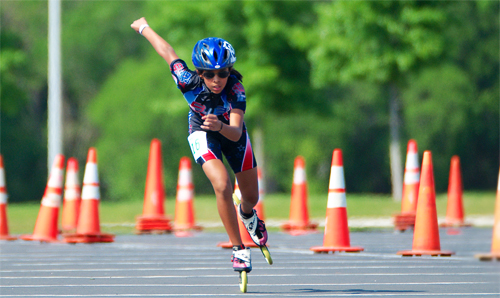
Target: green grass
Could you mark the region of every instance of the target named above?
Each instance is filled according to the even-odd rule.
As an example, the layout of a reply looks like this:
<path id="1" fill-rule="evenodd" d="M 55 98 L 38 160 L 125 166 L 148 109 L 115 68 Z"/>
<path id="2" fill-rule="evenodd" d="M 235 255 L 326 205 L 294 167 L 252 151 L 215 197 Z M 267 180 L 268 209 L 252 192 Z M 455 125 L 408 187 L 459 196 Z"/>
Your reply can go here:
<path id="1" fill-rule="evenodd" d="M 121 234 L 133 232 L 136 217 L 142 215 L 143 201 L 136 201 L 112 202 L 102 201 L 99 208 L 99 216 L 103 232 L 107 232 Z M 393 201 L 389 195 L 367 194 L 347 194 L 347 210 L 349 217 L 389 217 L 400 212 L 402 203 Z M 9 228 L 10 234 L 32 234 L 41 203 L 10 203 L 7 209 Z M 465 216 L 474 215 L 493 215 L 496 196 L 495 192 L 464 192 L 463 199 Z M 265 194 L 264 203 L 266 219 L 281 220 L 287 220 L 289 216 L 290 202 L 290 194 Z M 217 211 L 214 196 L 201 195 L 194 198 L 196 222 L 208 222 L 219 223 L 220 221 Z M 324 219 L 326 212 L 327 194 L 310 194 L 308 198 L 309 215 L 311 219 Z M 437 194 L 436 201 L 438 216 L 446 216 L 447 194 Z M 171 196 L 166 198 L 165 212 L 173 221 L 175 208 L 175 197 Z"/>

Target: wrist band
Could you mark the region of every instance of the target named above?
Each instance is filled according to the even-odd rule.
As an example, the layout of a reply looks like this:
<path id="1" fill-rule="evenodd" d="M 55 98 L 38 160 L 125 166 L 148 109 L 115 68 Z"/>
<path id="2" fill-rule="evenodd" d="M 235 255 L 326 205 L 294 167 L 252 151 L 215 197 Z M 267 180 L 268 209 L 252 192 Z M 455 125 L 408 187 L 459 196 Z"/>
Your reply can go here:
<path id="1" fill-rule="evenodd" d="M 142 35 L 143 30 L 147 27 L 149 27 L 149 25 L 148 24 L 144 24 L 142 25 L 141 25 L 138 32 Z"/>
<path id="2" fill-rule="evenodd" d="M 221 128 L 217 131 L 220 132 L 221 131 L 224 125 L 224 124 L 221 120 Z"/>

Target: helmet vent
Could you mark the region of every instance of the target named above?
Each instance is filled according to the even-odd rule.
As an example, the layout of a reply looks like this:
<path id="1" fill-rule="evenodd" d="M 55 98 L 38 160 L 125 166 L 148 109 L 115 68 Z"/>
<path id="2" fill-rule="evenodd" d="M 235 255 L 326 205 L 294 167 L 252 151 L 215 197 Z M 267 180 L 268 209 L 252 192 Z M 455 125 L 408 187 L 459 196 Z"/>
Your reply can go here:
<path id="1" fill-rule="evenodd" d="M 205 52 L 202 52 L 201 54 L 204 61 L 208 63 L 209 62 L 209 58 L 207 56 Z"/>
<path id="2" fill-rule="evenodd" d="M 216 51 L 213 51 L 213 54 L 215 61 L 218 61 L 218 55 Z"/>

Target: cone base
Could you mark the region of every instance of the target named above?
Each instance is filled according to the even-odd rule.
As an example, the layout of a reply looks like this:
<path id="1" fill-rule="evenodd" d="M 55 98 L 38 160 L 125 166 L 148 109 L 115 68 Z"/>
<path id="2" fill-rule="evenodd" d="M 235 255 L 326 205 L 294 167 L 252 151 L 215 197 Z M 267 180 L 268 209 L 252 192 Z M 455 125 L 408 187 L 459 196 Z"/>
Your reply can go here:
<path id="1" fill-rule="evenodd" d="M 431 250 L 409 250 L 407 251 L 401 251 L 397 252 L 398 255 L 402 255 L 403 257 L 420 256 L 424 255 L 437 256 L 448 257 L 454 254 L 456 254 L 455 253 L 451 251 Z"/>
<path id="2" fill-rule="evenodd" d="M 303 235 L 305 234 L 317 232 L 318 223 L 310 222 L 305 225 L 299 225 L 289 222 L 287 222 L 282 225 L 281 226 L 281 230 L 292 235 Z"/>
<path id="3" fill-rule="evenodd" d="M 186 231 L 190 231 L 194 230 L 195 231 L 200 231 L 204 228 L 198 225 L 176 225 L 174 224 L 173 230 L 176 232 Z"/>
<path id="4" fill-rule="evenodd" d="M 233 246 L 232 242 L 230 241 L 226 241 L 228 242 L 219 242 L 217 245 L 217 247 L 226 248 L 232 248 Z M 254 243 L 255 242 L 243 242 L 243 245 L 246 247 L 253 247 L 255 248 L 259 246 Z"/>
<path id="5" fill-rule="evenodd" d="M 500 252 L 496 252 L 496 253 L 483 254 L 479 254 L 475 255 L 475 258 L 477 258 L 481 261 L 492 261 L 497 260 L 495 261 L 500 261 Z"/>
<path id="6" fill-rule="evenodd" d="M 395 230 L 401 231 L 405 231 L 406 230 L 414 227 L 415 223 L 416 214 L 414 213 L 401 213 L 403 214 L 398 214 L 394 215 L 394 219 L 393 220 L 395 228 Z"/>
<path id="7" fill-rule="evenodd" d="M 9 241 L 17 240 L 18 238 L 19 237 L 8 235 L 0 235 L 0 240 L 4 240 Z"/>
<path id="8" fill-rule="evenodd" d="M 282 232 L 290 235 L 293 236 L 299 236 L 303 235 L 319 233 L 318 232 L 317 230 L 309 230 L 296 229 L 292 230 L 286 230 Z"/>
<path id="9" fill-rule="evenodd" d="M 192 237 L 194 234 L 192 232 L 185 230 L 181 231 L 175 231 L 174 234 L 176 237 Z"/>
<path id="10" fill-rule="evenodd" d="M 156 234 L 169 233 L 172 231 L 172 227 L 170 223 L 170 219 L 162 216 L 156 217 L 138 217 L 136 223 L 136 234 L 152 234 L 152 233 Z"/>
<path id="11" fill-rule="evenodd" d="M 143 229 L 139 229 L 136 228 L 135 232 L 134 230 L 134 234 L 139 235 L 150 235 L 155 234 L 153 235 L 171 234 L 173 230 L 169 229 L 160 229 L 162 228 L 154 229 L 149 229 L 147 228 Z"/>
<path id="12" fill-rule="evenodd" d="M 203 229 L 201 226 L 195 225 L 186 225 L 180 226 L 174 225 L 173 231 L 175 236 L 178 237 L 191 237 L 194 235 L 193 232 L 198 232 L 202 230 Z"/>
<path id="13" fill-rule="evenodd" d="M 342 247 L 322 246 L 313 246 L 315 247 L 311 247 L 310 250 L 315 252 L 316 253 L 326 253 L 333 252 L 331 253 L 340 252 L 359 252 L 364 250 L 364 248 L 360 247 Z"/>
<path id="14" fill-rule="evenodd" d="M 445 222 L 439 225 L 441 227 L 471 227 L 472 225 L 472 224 L 464 222 Z"/>
<path id="15" fill-rule="evenodd" d="M 38 236 L 32 235 L 23 235 L 18 238 L 27 241 L 36 241 L 54 243 L 60 243 L 61 241 L 56 238 L 51 238 Z"/>
<path id="16" fill-rule="evenodd" d="M 64 242 L 69 243 L 107 243 L 114 242 L 114 239 L 115 235 L 111 234 L 106 234 L 101 233 L 97 234 L 73 234 L 65 235 L 64 238 Z"/>

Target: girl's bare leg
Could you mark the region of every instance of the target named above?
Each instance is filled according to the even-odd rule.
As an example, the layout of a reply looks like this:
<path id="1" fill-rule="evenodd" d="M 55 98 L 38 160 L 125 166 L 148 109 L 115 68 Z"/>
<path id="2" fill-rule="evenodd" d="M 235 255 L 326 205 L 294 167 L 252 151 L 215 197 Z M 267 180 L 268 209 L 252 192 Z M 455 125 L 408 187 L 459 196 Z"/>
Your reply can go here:
<path id="1" fill-rule="evenodd" d="M 242 195 L 241 202 L 241 207 L 243 212 L 247 214 L 251 214 L 254 207 L 258 202 L 259 198 L 258 177 L 257 168 L 255 168 L 241 172 L 237 173 L 236 177 L 238 181 L 238 185 Z"/>
<path id="2" fill-rule="evenodd" d="M 233 245 L 241 245 L 242 243 L 239 231 L 238 221 L 233 202 L 232 197 L 233 188 L 229 176 L 225 167 L 221 160 L 213 159 L 204 163 L 202 167 L 206 175 L 211 182 L 216 196 L 217 206 L 219 214 L 230 240 Z"/>
<path id="3" fill-rule="evenodd" d="M 252 169 L 236 174 L 240 190 L 242 194 L 241 205 L 241 211 L 240 213 L 241 219 L 253 241 L 262 248 L 265 247 L 268 237 L 264 222 L 258 218 L 258 216 L 252 209 L 258 202 L 259 197 L 257 168 Z M 264 255 L 270 264 L 273 263 L 269 256 Z"/>

